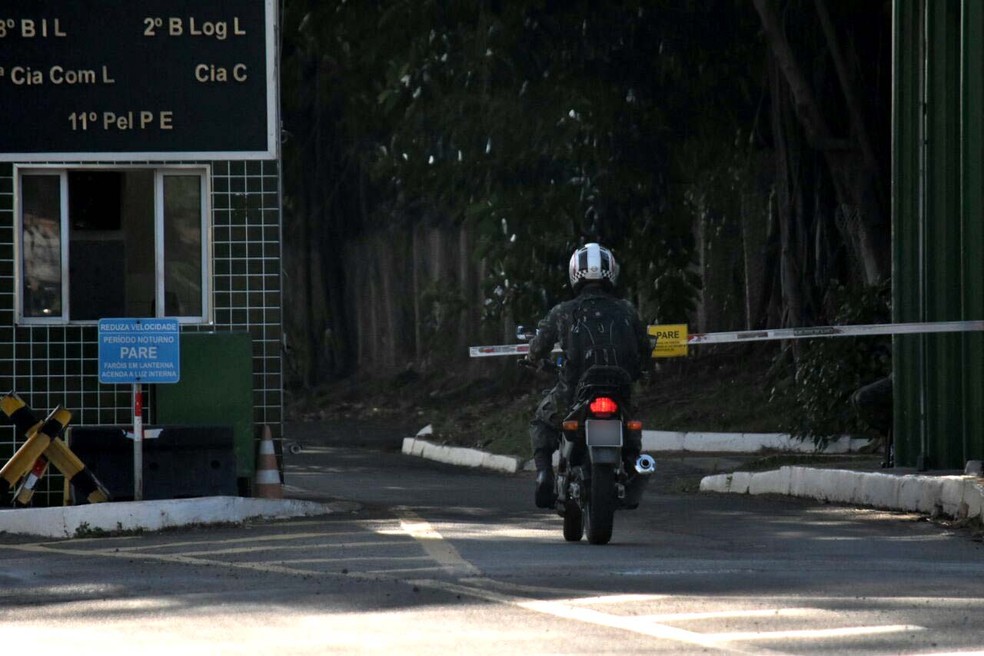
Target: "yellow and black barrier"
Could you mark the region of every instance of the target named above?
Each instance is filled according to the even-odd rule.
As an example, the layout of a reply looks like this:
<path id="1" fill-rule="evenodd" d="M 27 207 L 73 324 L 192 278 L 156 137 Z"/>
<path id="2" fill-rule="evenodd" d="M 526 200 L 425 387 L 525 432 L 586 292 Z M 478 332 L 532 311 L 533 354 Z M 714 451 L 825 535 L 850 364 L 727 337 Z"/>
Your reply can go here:
<path id="1" fill-rule="evenodd" d="M 59 406 L 43 422 L 38 421 L 33 410 L 14 392 L 0 398 L 0 409 L 15 426 L 18 433 L 25 435 L 27 440 L 0 471 L 0 492 L 7 493 L 24 477 L 29 477 L 16 493 L 15 503 L 27 504 L 33 495 L 33 489 L 41 475 L 31 480 L 37 472 L 42 459 L 56 467 L 76 490 L 79 497 L 87 499 L 90 503 L 107 502 L 110 496 L 106 489 L 59 437 L 61 433 L 71 420 L 72 413 Z M 43 476 L 44 467 L 40 471 Z"/>
<path id="2" fill-rule="evenodd" d="M 52 465 L 59 469 L 68 481 L 75 489 L 78 497 L 84 498 L 90 503 L 98 503 L 108 501 L 111 497 L 107 490 L 60 438 L 55 438 L 45 453 Z"/>
<path id="3" fill-rule="evenodd" d="M 49 466 L 49 460 L 43 455 L 38 458 L 30 472 L 25 476 L 14 495 L 13 505 L 17 507 L 30 507 L 37 483 L 46 475 Z"/>
<path id="4" fill-rule="evenodd" d="M 72 417 L 70 412 L 60 407 L 56 408 L 43 422 L 38 421 L 32 411 L 18 396 L 9 395 L 0 399 L 0 409 L 16 426 L 18 433 L 26 436 L 26 440 L 0 471 L 0 492 L 5 493 L 15 487 L 18 481 L 30 472 L 38 458 L 42 456 L 55 436 L 61 433 Z"/>

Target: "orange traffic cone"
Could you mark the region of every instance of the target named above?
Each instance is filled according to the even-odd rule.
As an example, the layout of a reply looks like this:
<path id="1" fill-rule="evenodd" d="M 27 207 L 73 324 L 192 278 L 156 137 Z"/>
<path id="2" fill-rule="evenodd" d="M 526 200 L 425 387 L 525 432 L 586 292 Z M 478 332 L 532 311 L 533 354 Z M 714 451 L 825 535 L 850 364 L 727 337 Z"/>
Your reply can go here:
<path id="1" fill-rule="evenodd" d="M 283 498 L 283 491 L 272 438 L 269 426 L 264 426 L 263 433 L 259 448 L 256 470 L 254 496 L 261 498 L 277 499 Z"/>

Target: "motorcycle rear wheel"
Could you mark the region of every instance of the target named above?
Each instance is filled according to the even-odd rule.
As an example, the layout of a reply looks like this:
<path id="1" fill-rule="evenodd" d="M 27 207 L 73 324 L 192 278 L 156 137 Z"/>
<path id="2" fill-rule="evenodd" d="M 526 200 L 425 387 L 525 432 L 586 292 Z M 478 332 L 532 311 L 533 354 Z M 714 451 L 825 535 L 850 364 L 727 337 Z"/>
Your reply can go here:
<path id="1" fill-rule="evenodd" d="M 568 500 L 564 502 L 563 526 L 563 535 L 565 540 L 569 542 L 576 542 L 581 540 L 584 532 L 584 516 L 581 508 L 578 503 L 572 500 Z"/>
<path id="2" fill-rule="evenodd" d="M 583 515 L 584 519 L 584 527 L 589 543 L 597 545 L 607 544 L 611 540 L 616 503 L 615 486 L 615 473 L 611 465 L 593 465 L 591 469 L 591 475 L 590 493 L 586 502 Z"/>

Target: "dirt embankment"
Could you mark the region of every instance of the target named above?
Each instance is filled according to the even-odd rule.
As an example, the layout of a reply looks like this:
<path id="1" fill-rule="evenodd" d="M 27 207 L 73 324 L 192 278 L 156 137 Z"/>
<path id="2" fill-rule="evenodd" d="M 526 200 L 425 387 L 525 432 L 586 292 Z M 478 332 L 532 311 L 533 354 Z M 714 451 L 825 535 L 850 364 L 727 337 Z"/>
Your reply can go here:
<path id="1" fill-rule="evenodd" d="M 364 422 L 395 428 L 411 436 L 426 425 L 433 426 L 435 441 L 518 455 L 528 455 L 528 422 L 545 389 L 554 384 L 552 376 L 520 370 L 503 361 L 470 367 L 467 374 L 422 373 L 409 369 L 395 376 L 366 379 L 347 379 L 309 391 L 288 394 L 288 420 L 295 422 L 315 421 Z M 770 353 L 733 351 L 659 362 L 653 377 L 636 385 L 634 401 L 639 417 L 647 428 L 663 430 L 742 432 L 781 432 L 788 415 L 796 411 L 769 401 L 768 369 L 772 361 Z"/>

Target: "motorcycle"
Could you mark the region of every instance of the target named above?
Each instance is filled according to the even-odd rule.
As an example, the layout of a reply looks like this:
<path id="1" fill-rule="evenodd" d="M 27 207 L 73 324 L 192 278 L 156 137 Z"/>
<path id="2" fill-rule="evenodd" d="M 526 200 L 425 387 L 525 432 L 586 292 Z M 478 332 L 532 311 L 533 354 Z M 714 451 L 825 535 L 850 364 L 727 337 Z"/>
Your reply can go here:
<path id="1" fill-rule="evenodd" d="M 555 484 L 558 514 L 563 518 L 563 535 L 566 541 L 577 542 L 586 536 L 589 543 L 599 545 L 607 544 L 612 538 L 615 511 L 619 509 L 636 509 L 655 467 L 655 461 L 649 454 L 641 454 L 628 467 L 623 460 L 622 451 L 626 431 L 641 432 L 642 424 L 628 415 L 632 381 L 628 373 L 619 367 L 595 365 L 584 371 L 576 386 L 571 407 L 562 424 L 559 459 Z M 532 336 L 519 329 L 516 335 L 527 339 Z M 540 369 L 556 370 L 557 365 L 548 365 Z"/>

